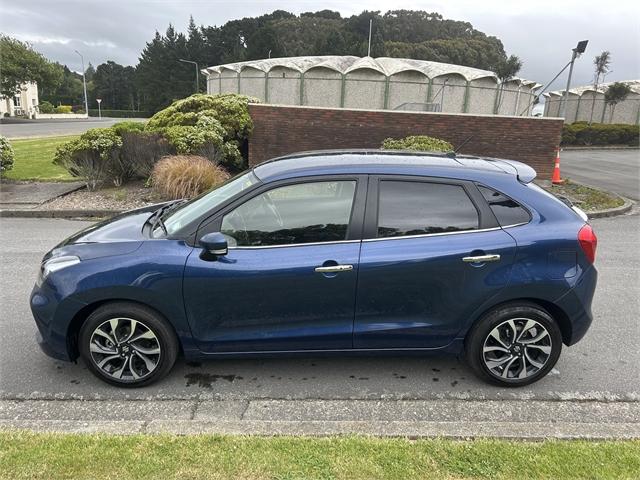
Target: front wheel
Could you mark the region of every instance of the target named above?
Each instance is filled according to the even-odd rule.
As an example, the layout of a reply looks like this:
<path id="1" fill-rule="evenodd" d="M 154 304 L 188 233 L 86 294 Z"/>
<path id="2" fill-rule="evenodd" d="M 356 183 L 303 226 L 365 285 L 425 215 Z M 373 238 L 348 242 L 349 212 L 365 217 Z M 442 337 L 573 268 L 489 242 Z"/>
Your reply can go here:
<path id="1" fill-rule="evenodd" d="M 500 307 L 484 316 L 472 329 L 466 340 L 466 359 L 476 375 L 488 382 L 507 387 L 517 387 L 531 384 L 545 376 L 555 365 L 560 355 L 562 347 L 562 337 L 558 325 L 546 310 L 534 304 L 528 303 L 512 303 Z"/>
<path id="2" fill-rule="evenodd" d="M 121 302 L 104 305 L 95 310 L 87 319 L 80 330 L 78 341 L 80 354 L 90 371 L 99 378 L 111 384 L 122 387 L 139 387 L 151 384 L 166 375 L 175 363 L 178 351 L 178 342 L 172 329 L 164 319 L 152 310 L 137 304 Z"/>

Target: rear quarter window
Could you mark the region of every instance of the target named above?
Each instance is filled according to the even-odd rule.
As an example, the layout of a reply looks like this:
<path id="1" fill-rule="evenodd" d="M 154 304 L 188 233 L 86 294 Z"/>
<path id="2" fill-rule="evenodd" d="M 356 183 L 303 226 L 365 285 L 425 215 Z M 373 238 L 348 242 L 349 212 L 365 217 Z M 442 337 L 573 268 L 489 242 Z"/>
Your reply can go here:
<path id="1" fill-rule="evenodd" d="M 531 215 L 526 209 L 508 196 L 488 187 L 481 185 L 476 185 L 487 202 L 502 227 L 527 223 L 531 220 Z"/>

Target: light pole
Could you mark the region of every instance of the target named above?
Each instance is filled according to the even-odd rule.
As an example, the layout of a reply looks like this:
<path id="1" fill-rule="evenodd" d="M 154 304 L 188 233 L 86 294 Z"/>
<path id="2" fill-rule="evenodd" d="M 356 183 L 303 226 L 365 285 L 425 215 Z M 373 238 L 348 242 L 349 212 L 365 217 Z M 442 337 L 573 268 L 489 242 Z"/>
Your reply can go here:
<path id="1" fill-rule="evenodd" d="M 566 107 L 572 75 L 575 59 L 581 54 L 585 52 L 588 40 L 579 41 L 576 47 L 572 49 L 572 54 L 567 82 L 567 83 L 562 101 L 559 114 L 560 117 L 565 117 L 566 113 Z"/>
<path id="2" fill-rule="evenodd" d="M 74 50 L 80 57 L 81 58 L 82 68 L 83 85 L 84 93 L 85 112 L 88 118 L 89 115 L 88 112 L 88 107 L 87 92 L 85 74 L 84 62 L 82 54 L 78 51 Z"/>
<path id="3" fill-rule="evenodd" d="M 198 64 L 197 62 L 183 59 L 179 59 L 180 62 L 195 64 L 196 78 L 196 93 L 199 93 L 199 73 Z"/>
<path id="4" fill-rule="evenodd" d="M 101 103 L 102 99 L 98 98 L 96 98 L 96 100 L 98 104 L 99 115 L 99 119 L 101 119 Z"/>

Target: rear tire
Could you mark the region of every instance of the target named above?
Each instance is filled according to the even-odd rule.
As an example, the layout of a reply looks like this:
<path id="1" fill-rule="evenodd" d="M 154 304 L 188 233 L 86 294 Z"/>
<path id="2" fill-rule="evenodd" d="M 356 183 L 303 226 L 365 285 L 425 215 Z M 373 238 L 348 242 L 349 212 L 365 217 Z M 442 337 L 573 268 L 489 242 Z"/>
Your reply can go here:
<path id="1" fill-rule="evenodd" d="M 519 387 L 531 384 L 544 377 L 556 364 L 562 349 L 562 336 L 558 325 L 547 311 L 534 303 L 526 302 L 518 302 L 503 305 L 486 314 L 476 323 L 467 336 L 465 344 L 465 356 L 467 362 L 477 376 L 487 382 L 506 387 Z"/>
<path id="2" fill-rule="evenodd" d="M 78 340 L 80 355 L 91 372 L 103 381 L 120 387 L 131 388 L 146 386 L 164 377 L 174 365 L 178 352 L 178 341 L 172 328 L 164 318 L 150 308 L 130 302 L 114 302 L 103 305 L 91 313 L 80 329 Z"/>

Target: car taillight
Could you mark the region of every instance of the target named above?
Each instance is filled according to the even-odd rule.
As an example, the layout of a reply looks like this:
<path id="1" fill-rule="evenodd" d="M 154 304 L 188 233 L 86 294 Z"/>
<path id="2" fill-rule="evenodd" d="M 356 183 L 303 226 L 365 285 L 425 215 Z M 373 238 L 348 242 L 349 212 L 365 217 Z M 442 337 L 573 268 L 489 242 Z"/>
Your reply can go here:
<path id="1" fill-rule="evenodd" d="M 589 261 L 592 263 L 595 261 L 595 257 L 597 245 L 597 238 L 592 228 L 589 224 L 585 224 L 578 233 L 578 240 L 580 245 Z"/>

